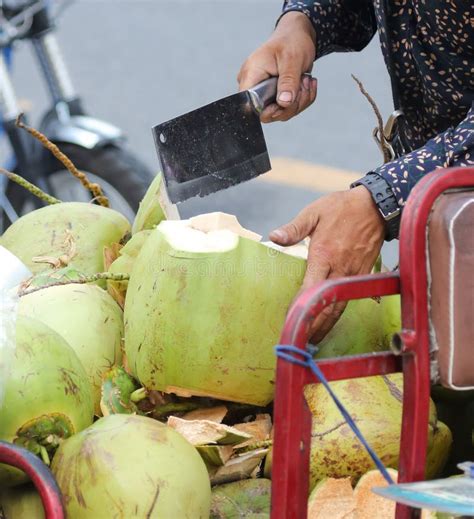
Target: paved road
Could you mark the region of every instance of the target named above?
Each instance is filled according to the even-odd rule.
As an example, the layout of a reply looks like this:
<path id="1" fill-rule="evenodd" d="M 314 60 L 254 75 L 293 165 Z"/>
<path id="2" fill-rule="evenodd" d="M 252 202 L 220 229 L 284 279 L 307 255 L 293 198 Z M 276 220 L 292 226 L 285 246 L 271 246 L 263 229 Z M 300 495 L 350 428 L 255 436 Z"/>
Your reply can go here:
<path id="1" fill-rule="evenodd" d="M 282 2 L 275 0 L 79 0 L 66 13 L 60 23 L 59 36 L 76 85 L 91 113 L 122 127 L 129 137 L 129 144 L 153 169 L 158 167 L 150 132 L 151 126 L 230 93 L 236 90 L 236 75 L 242 61 L 271 31 Z M 291 122 L 266 125 L 265 130 L 271 157 L 285 157 L 362 173 L 380 163 L 380 156 L 371 139 L 374 117 L 369 106 L 350 77 L 350 73 L 357 75 L 376 100 L 385 116 L 391 111 L 389 84 L 377 43 L 375 39 L 364 52 L 329 56 L 317 62 L 314 73 L 319 79 L 318 102 L 309 110 Z M 269 182 L 254 181 L 202 200 L 192 200 L 181 206 L 183 216 L 217 209 L 235 213 L 245 225 L 262 233 L 287 220 L 321 193 L 317 190 Z M 14 76 L 21 96 L 33 101 L 35 113 L 39 114 L 46 101 L 43 85 L 34 73 L 36 67 L 28 50 L 20 48 Z M 387 263 L 393 263 L 395 254 L 392 246 L 387 254 Z M 324 172 L 326 185 L 331 189 L 331 172 Z"/>

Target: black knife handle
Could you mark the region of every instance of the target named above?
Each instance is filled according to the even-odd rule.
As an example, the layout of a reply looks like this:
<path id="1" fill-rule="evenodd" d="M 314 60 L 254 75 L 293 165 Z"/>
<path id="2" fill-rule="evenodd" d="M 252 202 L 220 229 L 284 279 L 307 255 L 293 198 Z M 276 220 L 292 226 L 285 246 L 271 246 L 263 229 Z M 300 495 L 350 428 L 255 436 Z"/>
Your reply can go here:
<path id="1" fill-rule="evenodd" d="M 257 112 L 262 112 L 264 108 L 273 103 L 276 99 L 278 79 L 277 77 L 272 77 L 267 79 L 248 90 L 250 96 L 253 104 Z"/>

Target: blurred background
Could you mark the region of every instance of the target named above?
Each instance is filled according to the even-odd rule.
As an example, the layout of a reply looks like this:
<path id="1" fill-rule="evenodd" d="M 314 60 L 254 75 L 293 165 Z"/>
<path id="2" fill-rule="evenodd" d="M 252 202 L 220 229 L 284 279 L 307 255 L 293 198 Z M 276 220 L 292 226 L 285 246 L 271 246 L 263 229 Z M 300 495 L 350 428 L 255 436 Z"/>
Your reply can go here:
<path id="1" fill-rule="evenodd" d="M 270 35 L 281 8 L 282 0 L 76 0 L 59 20 L 57 34 L 77 90 L 81 94 L 88 112 L 122 128 L 128 137 L 128 146 L 154 171 L 159 167 L 150 130 L 152 126 L 237 91 L 236 75 L 245 57 Z M 179 205 L 182 217 L 217 210 L 236 214 L 243 225 L 264 235 L 276 226 L 285 223 L 307 204 L 325 192 L 346 188 L 352 180 L 381 163 L 381 156 L 371 136 L 375 121 L 374 113 L 350 76 L 351 72 L 359 77 L 386 118 L 392 109 L 389 79 L 385 70 L 377 38 L 363 52 L 328 56 L 316 62 L 313 72 L 319 83 L 318 99 L 310 109 L 289 122 L 265 125 L 264 129 L 274 170 L 261 178 L 202 199 L 194 199 Z M 34 124 L 49 101 L 29 47 L 19 43 L 16 48 L 13 76 L 19 97 L 32 114 L 30 121 Z M 384 248 L 384 260 L 390 267 L 396 263 L 397 249 L 393 242 Z"/>

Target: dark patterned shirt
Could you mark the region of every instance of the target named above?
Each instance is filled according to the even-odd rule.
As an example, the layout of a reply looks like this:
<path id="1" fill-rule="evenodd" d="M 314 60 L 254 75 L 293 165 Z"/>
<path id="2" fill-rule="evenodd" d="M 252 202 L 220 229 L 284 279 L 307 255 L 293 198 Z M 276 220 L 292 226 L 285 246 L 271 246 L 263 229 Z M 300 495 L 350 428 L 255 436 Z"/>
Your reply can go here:
<path id="1" fill-rule="evenodd" d="M 411 189 L 422 176 L 438 168 L 463 165 L 474 165 L 474 0 L 287 0 L 282 11 L 301 11 L 310 18 L 317 35 L 317 58 L 332 52 L 356 51 L 364 49 L 378 29 L 383 54 L 391 79 L 394 98 L 405 114 L 402 128 L 405 141 L 413 152 L 373 170 L 389 183 L 400 205 L 404 204 Z"/>

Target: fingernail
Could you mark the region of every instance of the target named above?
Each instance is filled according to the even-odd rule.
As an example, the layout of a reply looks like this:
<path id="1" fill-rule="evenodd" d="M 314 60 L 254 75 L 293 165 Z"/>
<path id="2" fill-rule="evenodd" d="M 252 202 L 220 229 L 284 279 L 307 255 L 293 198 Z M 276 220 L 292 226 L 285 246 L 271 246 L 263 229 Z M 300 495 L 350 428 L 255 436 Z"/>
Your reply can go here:
<path id="1" fill-rule="evenodd" d="M 317 87 L 317 80 L 316 78 L 312 78 L 311 83 L 312 81 L 312 87 L 315 88 Z"/>
<path id="2" fill-rule="evenodd" d="M 310 78 L 307 76 L 306 75 L 303 79 L 303 87 L 307 90 L 309 90 L 310 86 Z"/>
<path id="3" fill-rule="evenodd" d="M 292 92 L 286 91 L 279 93 L 279 95 L 278 100 L 281 102 L 288 103 L 292 102 L 293 98 L 293 96 Z"/>
<path id="4" fill-rule="evenodd" d="M 283 243 L 287 242 L 288 238 L 288 234 L 284 231 L 280 229 L 279 229 L 272 231 L 270 234 L 270 238 L 273 242 L 275 240 Z"/>

